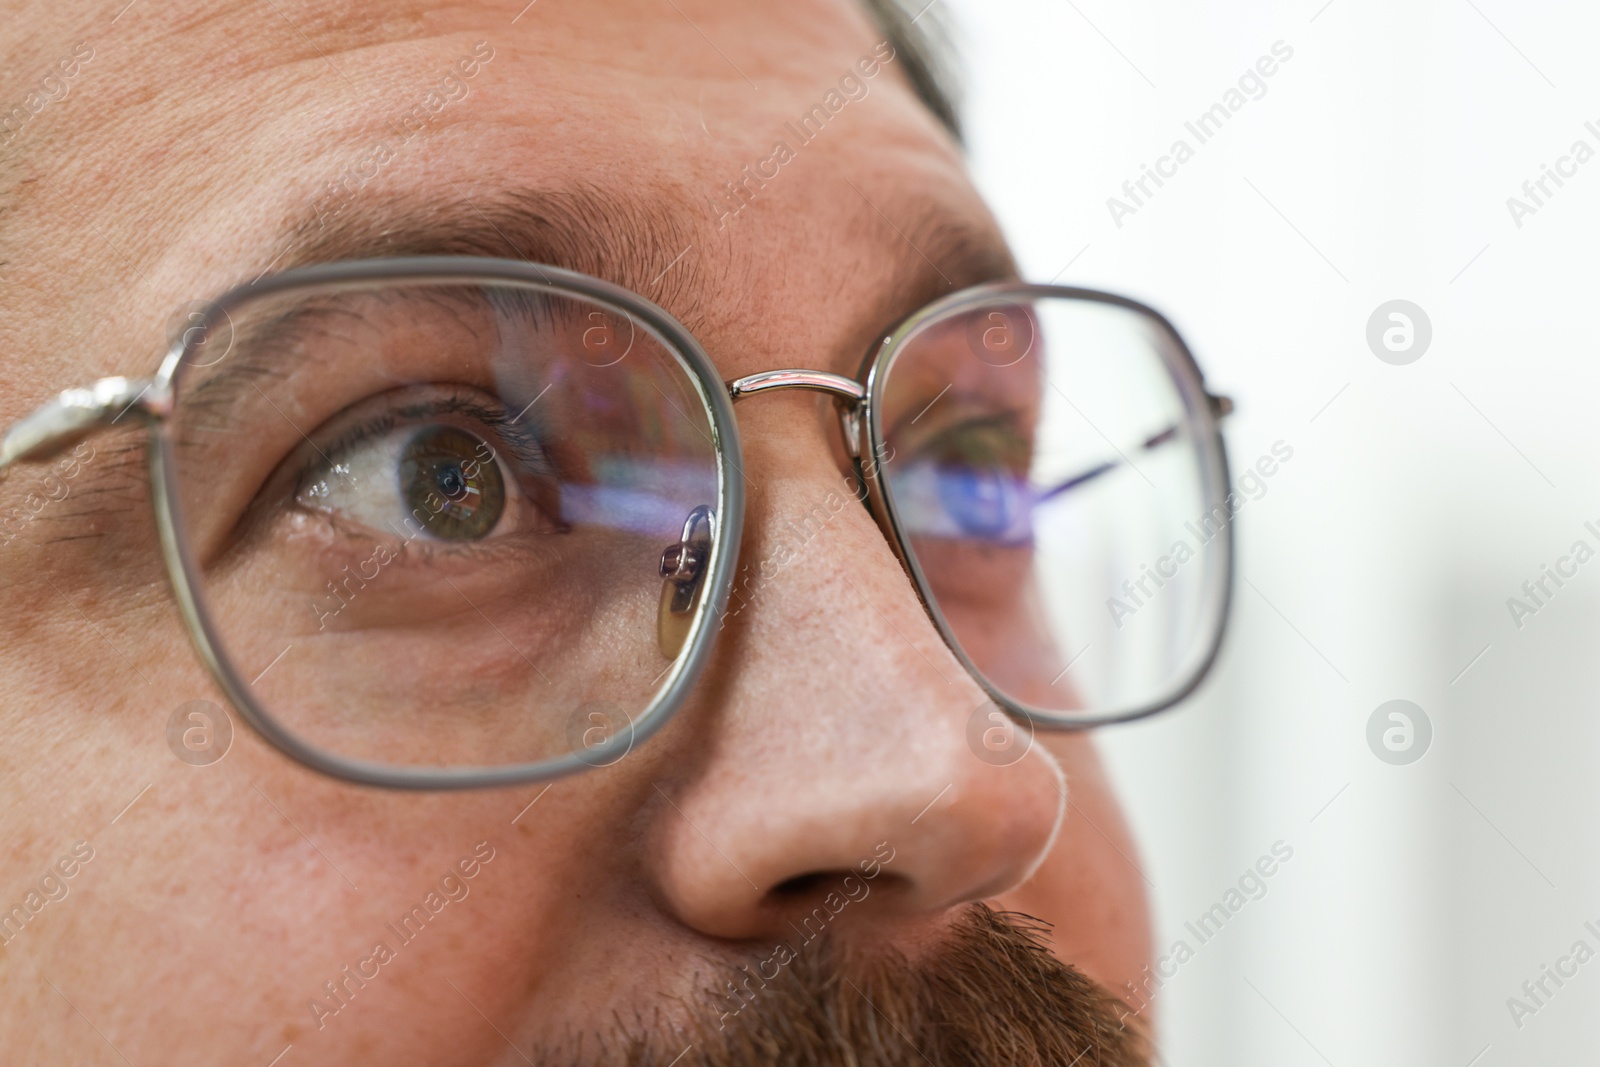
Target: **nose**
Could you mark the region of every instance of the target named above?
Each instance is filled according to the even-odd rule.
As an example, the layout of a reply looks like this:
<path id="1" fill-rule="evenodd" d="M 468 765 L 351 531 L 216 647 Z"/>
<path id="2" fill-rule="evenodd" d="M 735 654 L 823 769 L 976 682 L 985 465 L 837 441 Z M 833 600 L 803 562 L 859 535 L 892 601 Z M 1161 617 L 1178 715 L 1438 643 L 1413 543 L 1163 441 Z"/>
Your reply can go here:
<path id="1" fill-rule="evenodd" d="M 842 476 L 827 469 L 770 478 L 753 499 L 739 580 L 709 676 L 723 680 L 709 702 L 688 715 L 695 753 L 672 780 L 658 783 L 660 808 L 652 842 L 658 890 L 678 919 L 711 937 L 734 939 L 787 939 L 845 911 L 933 919 L 957 905 L 998 895 L 1024 881 L 1044 858 L 1061 823 L 1065 795 L 1059 767 L 1040 745 L 1013 761 L 985 758 L 985 737 L 993 738 L 995 708 L 944 646 L 887 543 Z M 760 464 L 752 452 L 749 472 L 781 470 L 781 465 Z"/>

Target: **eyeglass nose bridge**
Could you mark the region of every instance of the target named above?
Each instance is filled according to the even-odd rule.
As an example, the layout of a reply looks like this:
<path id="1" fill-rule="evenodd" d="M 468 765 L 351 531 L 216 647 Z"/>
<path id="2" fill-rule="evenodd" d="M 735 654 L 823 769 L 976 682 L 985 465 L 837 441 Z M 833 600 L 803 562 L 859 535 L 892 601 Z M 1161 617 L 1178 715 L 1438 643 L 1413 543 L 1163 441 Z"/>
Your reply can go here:
<path id="1" fill-rule="evenodd" d="M 804 369 L 780 369 L 761 372 L 726 382 L 731 400 L 736 402 L 758 393 L 781 389 L 804 389 L 826 393 L 833 396 L 842 403 L 847 401 L 851 407 L 859 406 L 865 397 L 865 389 L 857 380 L 826 372 Z"/>
<path id="2" fill-rule="evenodd" d="M 805 369 L 779 369 L 758 373 L 727 381 L 725 385 L 734 404 L 756 394 L 787 389 L 802 389 L 829 395 L 835 400 L 846 445 L 852 459 L 859 458 L 862 450 L 861 431 L 861 414 L 866 402 L 866 388 L 854 379 L 827 372 Z"/>

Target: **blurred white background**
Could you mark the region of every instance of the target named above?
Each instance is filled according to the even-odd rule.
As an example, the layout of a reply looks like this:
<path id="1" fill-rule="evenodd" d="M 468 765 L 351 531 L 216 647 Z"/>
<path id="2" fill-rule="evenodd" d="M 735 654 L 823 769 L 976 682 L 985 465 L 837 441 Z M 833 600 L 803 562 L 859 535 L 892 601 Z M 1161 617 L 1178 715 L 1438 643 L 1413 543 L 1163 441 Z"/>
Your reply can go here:
<path id="1" fill-rule="evenodd" d="M 1161 952 L 1181 937 L 1196 951 L 1159 992 L 1160 1046 L 1168 1065 L 1456 1067 L 1600 1062 L 1600 956 L 1531 999 L 1522 989 L 1582 942 L 1600 953 L 1597 844 L 1600 840 L 1600 558 L 1586 564 L 1518 628 L 1506 602 L 1581 539 L 1600 550 L 1600 471 L 1595 242 L 1600 232 L 1600 157 L 1583 164 L 1517 225 L 1506 203 L 1581 140 L 1600 153 L 1600 10 L 1589 4 L 1520 5 L 1504 0 L 1112 3 L 1108 0 L 943 0 L 968 64 L 972 162 L 1031 278 L 1123 291 L 1166 311 L 1193 346 L 1214 388 L 1239 402 L 1227 435 L 1236 469 L 1286 441 L 1295 455 L 1238 517 L 1241 563 L 1233 626 L 1217 670 L 1198 696 L 1174 713 L 1101 734 L 1141 846 Z M 1383 763 L 1367 745 L 1367 719 L 1390 699 L 1414 701 L 1433 724 L 1427 753 L 1408 766 Z M 1379 361 L 1365 339 L 1369 316 L 1393 298 L 1417 303 L 1432 322 L 1431 345 L 1408 366 Z M 1294 857 L 1205 945 L 1186 930 L 1281 839 Z M 1294 54 L 1204 145 L 1185 130 L 1281 40 Z M 1182 137 L 1195 155 L 1118 227 L 1106 202 Z"/>

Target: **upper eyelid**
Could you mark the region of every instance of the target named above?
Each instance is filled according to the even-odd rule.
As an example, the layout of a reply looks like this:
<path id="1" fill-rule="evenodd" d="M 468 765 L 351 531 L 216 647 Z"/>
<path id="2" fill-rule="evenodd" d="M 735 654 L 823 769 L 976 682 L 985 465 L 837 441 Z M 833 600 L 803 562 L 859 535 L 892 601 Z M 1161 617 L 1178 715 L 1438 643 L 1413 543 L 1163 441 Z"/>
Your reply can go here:
<path id="1" fill-rule="evenodd" d="M 361 443 L 400 429 L 407 423 L 425 426 L 428 418 L 443 415 L 466 415 L 494 430 L 506 443 L 525 473 L 551 477 L 556 475 L 547 445 L 548 433 L 525 413 L 521 419 L 511 420 L 504 405 L 474 403 L 456 394 L 448 394 L 431 402 L 406 404 L 401 397 L 394 406 L 343 430 L 331 441 L 319 444 L 313 439 L 308 442 L 312 448 L 295 480 L 298 485 Z M 365 398 L 357 403 L 364 405 L 376 399 L 379 394 Z M 429 384 L 433 388 L 449 388 L 442 384 Z"/>

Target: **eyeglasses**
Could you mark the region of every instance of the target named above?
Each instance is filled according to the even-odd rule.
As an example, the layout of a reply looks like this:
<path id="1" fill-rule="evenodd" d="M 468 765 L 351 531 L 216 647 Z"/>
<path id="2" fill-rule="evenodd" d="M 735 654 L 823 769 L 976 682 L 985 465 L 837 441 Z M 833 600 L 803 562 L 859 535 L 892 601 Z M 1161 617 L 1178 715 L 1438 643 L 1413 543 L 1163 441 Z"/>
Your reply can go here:
<path id="1" fill-rule="evenodd" d="M 1012 283 L 978 286 L 941 299 L 902 322 L 867 354 L 858 380 L 811 370 L 774 370 L 724 383 L 701 345 L 668 313 L 638 295 L 583 274 L 521 262 L 462 256 L 333 263 L 270 275 L 198 307 L 151 379 L 111 378 L 61 396 L 11 428 L 0 444 L 0 466 L 46 460 L 129 414 L 147 423 L 154 509 L 171 585 L 197 652 L 228 699 L 261 736 L 301 763 L 344 780 L 392 787 L 438 789 L 527 783 L 612 763 L 662 727 L 693 690 L 724 624 L 789 567 L 847 567 L 814 543 L 845 509 L 864 505 L 882 529 L 939 633 L 994 706 L 1028 727 L 1073 729 L 1149 715 L 1182 700 L 1210 669 L 1229 609 L 1232 498 L 1219 421 L 1231 405 L 1208 392 L 1187 347 L 1159 313 L 1127 299 L 1081 289 Z M 770 539 L 776 546 L 764 559 L 739 561 L 747 485 L 733 403 L 780 389 L 814 390 L 832 399 L 852 471 Z"/>

